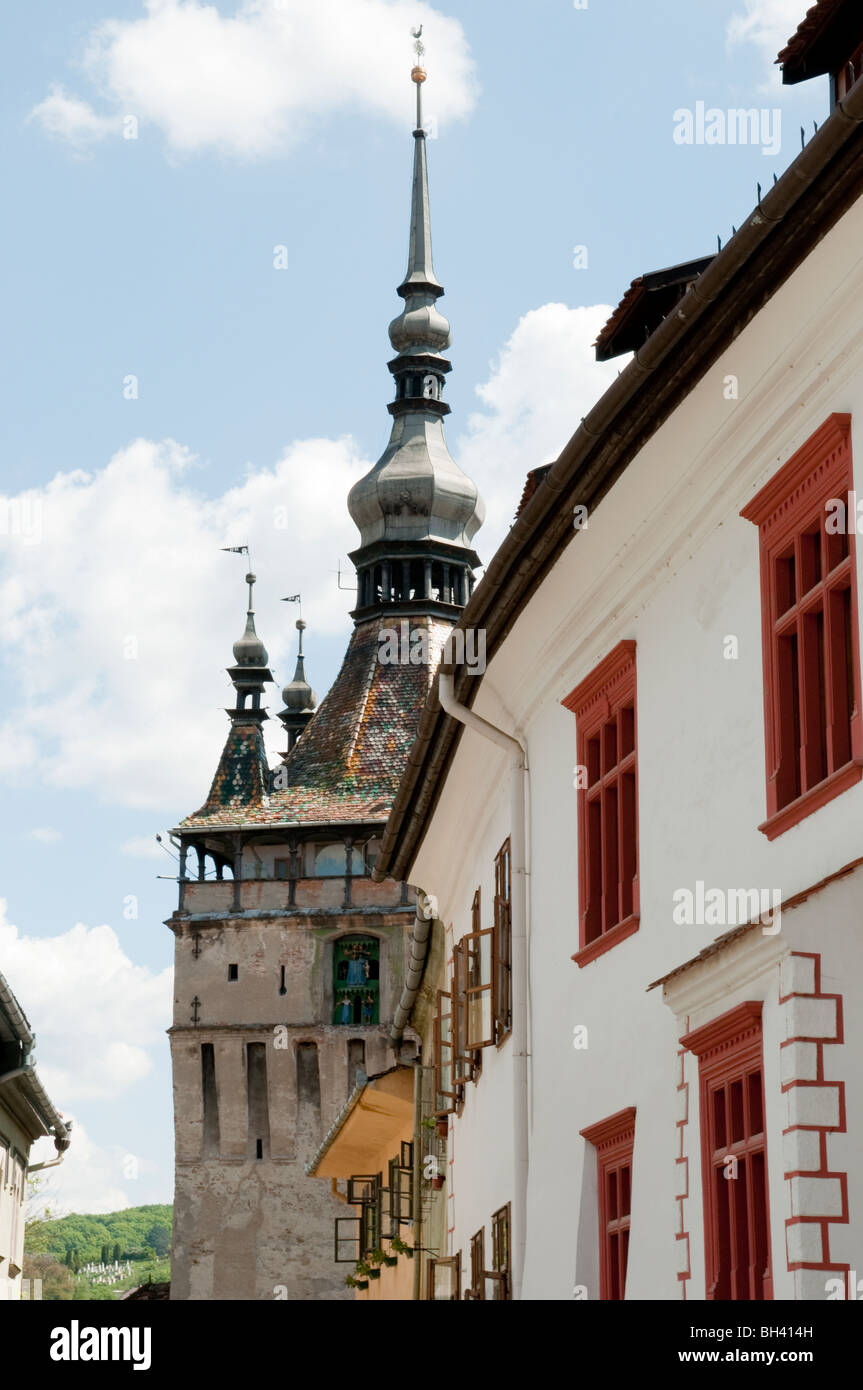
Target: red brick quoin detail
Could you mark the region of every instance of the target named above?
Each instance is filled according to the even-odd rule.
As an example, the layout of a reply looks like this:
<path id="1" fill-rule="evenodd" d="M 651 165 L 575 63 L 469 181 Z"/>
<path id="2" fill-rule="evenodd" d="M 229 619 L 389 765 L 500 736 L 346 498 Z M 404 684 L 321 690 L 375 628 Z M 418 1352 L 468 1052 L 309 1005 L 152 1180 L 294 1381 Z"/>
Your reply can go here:
<path id="1" fill-rule="evenodd" d="M 576 716 L 578 768 L 586 770 L 586 787 L 578 776 L 579 951 L 572 957 L 581 968 L 639 929 L 639 913 L 635 641 L 622 641 L 561 703 Z"/>
<path id="2" fill-rule="evenodd" d="M 760 1001 L 748 1001 L 680 1038 L 681 1045 L 698 1057 L 707 1300 L 772 1300 L 766 1141 Z"/>
<path id="3" fill-rule="evenodd" d="M 595 1147 L 597 1156 L 599 1245 L 600 1263 L 600 1299 L 605 1300 L 624 1301 L 630 1228 L 634 1140 L 636 1109 L 630 1107 L 598 1123 L 580 1131 L 581 1135 Z"/>
<path id="4" fill-rule="evenodd" d="M 767 818 L 758 828 L 772 840 L 854 784 L 863 776 L 863 739 L 854 515 L 848 503 L 853 484 L 849 414 L 832 414 L 740 513 L 759 527 L 763 651 Z M 834 534 L 836 509 L 827 507 L 833 498 L 845 505 L 844 525 Z"/>
<path id="5" fill-rule="evenodd" d="M 856 1299 L 856 1291 L 848 1288 L 849 1267 L 830 1258 L 830 1223 L 846 1224 L 849 1220 L 847 1173 L 830 1169 L 827 1150 L 829 1134 L 846 1131 L 845 1082 L 826 1080 L 824 1047 L 844 1042 L 842 995 L 821 993 L 821 954 L 794 952 L 782 964 L 780 1004 L 786 1017 L 781 1062 L 782 1088 L 788 1110 L 789 1125 L 784 1132 L 788 1165 L 784 1175 L 788 1190 L 791 1215 L 785 1220 L 788 1269 L 794 1272 L 798 1298 L 827 1298 L 826 1282 L 830 1273 L 845 1281 L 847 1298 Z M 817 1272 L 809 1276 L 797 1271 Z"/>
<path id="6" fill-rule="evenodd" d="M 681 1047 L 678 1052 L 679 1066 L 679 1081 L 677 1089 L 679 1099 L 678 1118 L 675 1123 L 678 1134 L 678 1152 L 675 1160 L 678 1174 L 675 1200 L 678 1206 L 678 1216 L 674 1238 L 679 1244 L 677 1277 L 681 1284 L 682 1297 L 685 1302 L 687 1295 L 687 1282 L 691 1277 L 690 1236 L 687 1226 L 685 1204 L 690 1197 L 689 1184 L 689 1159 L 686 1148 L 689 1117 L 689 1086 L 685 1073 L 687 1049 Z"/>

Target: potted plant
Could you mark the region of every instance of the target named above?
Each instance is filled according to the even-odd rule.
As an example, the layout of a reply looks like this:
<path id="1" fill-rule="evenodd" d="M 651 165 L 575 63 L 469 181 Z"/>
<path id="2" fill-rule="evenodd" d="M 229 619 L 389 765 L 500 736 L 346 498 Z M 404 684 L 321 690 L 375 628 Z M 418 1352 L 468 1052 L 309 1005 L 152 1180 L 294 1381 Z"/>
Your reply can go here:
<path id="1" fill-rule="evenodd" d="M 424 1118 L 421 1122 L 421 1127 L 431 1130 L 435 1130 L 437 1128 L 438 1118 L 432 1115 Z"/>
<path id="2" fill-rule="evenodd" d="M 381 1272 L 379 1268 L 373 1268 L 367 1263 L 361 1261 L 356 1264 L 356 1271 L 362 1278 L 367 1280 L 374 1279 L 379 1279 Z"/>
<path id="3" fill-rule="evenodd" d="M 350 1275 L 345 1277 L 345 1284 L 353 1288 L 363 1290 L 368 1289 L 369 1285 L 367 1280 L 357 1279 Z"/>
<path id="4" fill-rule="evenodd" d="M 398 1237 L 394 1237 L 391 1242 L 391 1246 L 392 1250 L 396 1251 L 398 1255 L 404 1255 L 408 1258 L 412 1258 L 414 1253 L 413 1247 L 409 1246 Z"/>
<path id="5" fill-rule="evenodd" d="M 443 1174 L 435 1174 L 431 1180 L 433 1190 L 440 1190 L 443 1188 L 445 1179 Z"/>
<path id="6" fill-rule="evenodd" d="M 445 1140 L 448 1136 L 448 1118 L 444 1117 L 438 1117 L 437 1122 L 436 1129 L 438 1137 Z"/>

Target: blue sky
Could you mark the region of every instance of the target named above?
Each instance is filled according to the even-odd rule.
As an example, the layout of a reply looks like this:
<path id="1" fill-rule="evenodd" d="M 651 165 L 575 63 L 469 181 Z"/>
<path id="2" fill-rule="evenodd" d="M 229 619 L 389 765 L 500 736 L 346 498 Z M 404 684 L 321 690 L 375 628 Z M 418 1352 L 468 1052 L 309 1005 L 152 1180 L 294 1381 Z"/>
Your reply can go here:
<path id="1" fill-rule="evenodd" d="M 486 560 L 505 533 L 527 469 L 552 459 L 621 363 L 596 366 L 589 345 L 634 275 L 711 252 L 800 148 L 799 127 L 827 115 L 826 79 L 783 90 L 771 60 L 804 14 L 805 0 L 613 0 L 416 4 L 401 0 L 270 0 L 202 6 L 195 0 L 49 0 L 4 11 L 6 70 L 1 93 L 4 268 L 0 493 L 0 811 L 3 821 L 0 966 L 36 1026 L 40 1070 L 58 1107 L 75 1117 L 80 1135 L 53 1184 L 61 1206 L 94 1210 L 172 1198 L 171 1093 L 166 1028 L 170 1024 L 172 935 L 162 924 L 175 905 L 174 864 L 152 838 L 202 803 L 225 736 L 230 646 L 243 627 L 243 562 L 218 547 L 249 542 L 258 579 L 259 626 L 280 685 L 293 674 L 295 611 L 278 600 L 302 589 L 310 677 L 321 695 L 334 677 L 348 634 L 351 594 L 338 591 L 335 571 L 356 539 L 343 502 L 349 485 L 379 457 L 389 433 L 388 327 L 405 263 L 412 140 L 411 23 L 423 21 L 435 261 L 453 331 L 449 445 L 486 497 L 489 519 L 475 543 Z M 676 144 L 674 111 L 704 106 L 782 109 L 782 151 L 769 158 L 757 146 Z M 588 268 L 573 268 L 574 246 L 587 247 Z"/>

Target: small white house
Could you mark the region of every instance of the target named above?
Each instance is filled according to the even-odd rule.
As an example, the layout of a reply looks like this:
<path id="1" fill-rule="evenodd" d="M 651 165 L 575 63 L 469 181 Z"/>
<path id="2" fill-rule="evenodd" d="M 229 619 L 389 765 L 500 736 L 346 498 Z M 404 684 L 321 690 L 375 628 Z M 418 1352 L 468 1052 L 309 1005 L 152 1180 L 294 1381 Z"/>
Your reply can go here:
<path id="1" fill-rule="evenodd" d="M 863 743 L 860 643 L 863 451 L 863 101 L 858 54 L 828 54 L 834 100 L 830 116 L 718 255 L 636 280 L 597 342 L 602 356 L 636 351 L 551 467 L 532 479 L 520 513 L 458 625 L 483 632 L 488 668 L 441 670 L 384 836 L 377 874 L 407 880 L 431 900 L 445 947 L 437 977 L 417 983 L 428 930 L 418 921 L 404 1004 L 436 1069 L 437 1113 L 448 1117 L 447 1248 L 434 1263 L 429 1298 L 819 1300 L 861 1296 L 851 1282 L 863 1244 Z M 784 61 L 800 65 L 805 32 Z M 428 1024 L 414 1004 L 437 1000 Z"/>
<path id="2" fill-rule="evenodd" d="M 4 977 L 0 974 L 0 1299 L 20 1299 L 25 1229 L 25 1207 L 28 1175 L 59 1162 L 70 1143 L 70 1128 L 51 1103 L 35 1071 L 33 1053 L 35 1038 L 29 1023 Z M 48 1134 L 53 1136 L 58 1158 L 48 1163 L 29 1164 L 30 1149 L 37 1139 Z"/>

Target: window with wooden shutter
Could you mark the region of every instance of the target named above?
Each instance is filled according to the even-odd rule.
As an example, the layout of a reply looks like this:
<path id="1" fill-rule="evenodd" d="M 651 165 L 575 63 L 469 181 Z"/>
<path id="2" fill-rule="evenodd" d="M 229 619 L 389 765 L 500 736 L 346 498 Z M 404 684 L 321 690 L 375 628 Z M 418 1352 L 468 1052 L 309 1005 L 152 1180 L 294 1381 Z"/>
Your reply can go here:
<path id="1" fill-rule="evenodd" d="M 635 1121 L 635 1108 L 629 1108 L 581 1131 L 582 1136 L 595 1147 L 597 1160 L 597 1178 L 600 1268 L 600 1298 L 605 1301 L 621 1301 L 625 1299 L 626 1277 L 630 1232 L 633 1160 Z"/>
<path id="2" fill-rule="evenodd" d="M 485 1271 L 485 1299 L 491 1301 L 508 1301 L 511 1297 L 510 1225 L 511 1221 L 511 1207 L 509 1203 L 494 1212 L 491 1218 L 491 1269 Z"/>
<path id="3" fill-rule="evenodd" d="M 495 889 L 494 912 L 495 950 L 495 1040 L 499 1044 L 509 1035 L 511 1028 L 511 861 L 510 840 L 506 839 L 495 859 Z"/>
<path id="4" fill-rule="evenodd" d="M 572 958 L 582 967 L 638 929 L 639 917 L 638 839 L 635 641 L 620 643 L 562 703 L 575 714 L 577 739 L 578 852 L 579 874 L 579 950 Z"/>
<path id="5" fill-rule="evenodd" d="M 471 1237 L 470 1252 L 471 1283 L 464 1295 L 465 1300 L 483 1301 L 485 1297 L 484 1271 L 485 1261 L 485 1232 L 483 1227 Z"/>
<path id="6" fill-rule="evenodd" d="M 705 1224 L 706 1298 L 710 1300 L 771 1301 L 772 1295 L 769 1229 L 769 1212 L 762 1053 L 761 1001 L 748 1001 L 682 1038 L 680 1043 L 699 1058 L 699 1084 Z"/>
<path id="7" fill-rule="evenodd" d="M 433 1027 L 435 1094 L 435 1112 L 440 1116 L 455 1112 L 457 1097 L 454 1063 L 452 996 L 450 992 L 439 990 L 437 994 L 437 1007 Z"/>
<path id="8" fill-rule="evenodd" d="M 437 1301 L 453 1301 L 461 1299 L 461 1253 L 451 1257 L 432 1259 L 428 1261 L 427 1299 Z"/>
<path id="9" fill-rule="evenodd" d="M 833 414 L 740 513 L 759 527 L 767 792 L 767 819 L 758 828 L 772 840 L 863 777 L 863 715 L 861 707 L 854 508 L 848 505 L 853 487 L 849 414 Z"/>

